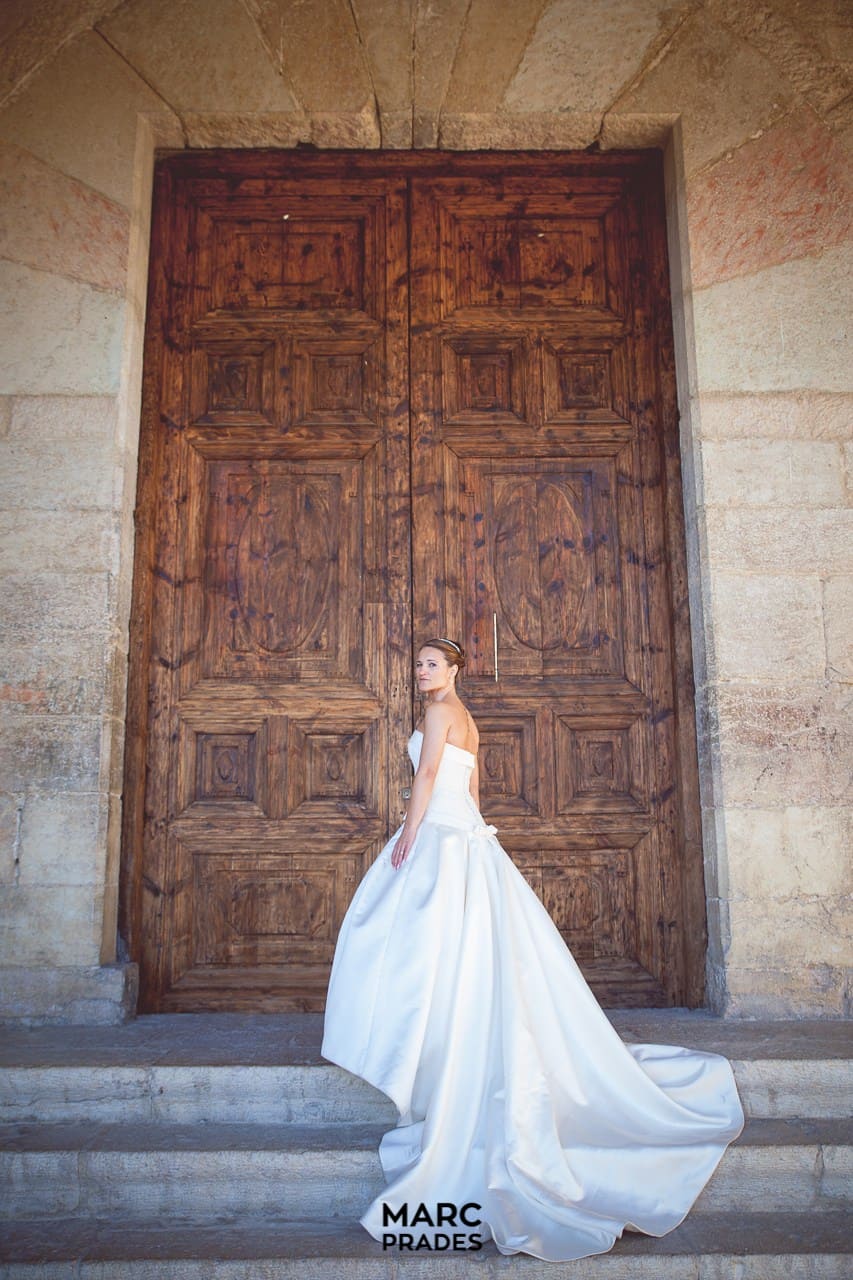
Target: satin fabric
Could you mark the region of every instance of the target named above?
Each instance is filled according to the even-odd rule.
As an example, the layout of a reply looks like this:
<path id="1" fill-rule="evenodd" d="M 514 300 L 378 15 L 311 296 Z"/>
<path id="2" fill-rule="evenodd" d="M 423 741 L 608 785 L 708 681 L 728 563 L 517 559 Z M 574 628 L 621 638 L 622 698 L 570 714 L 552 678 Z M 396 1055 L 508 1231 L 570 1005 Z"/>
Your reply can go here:
<path id="1" fill-rule="evenodd" d="M 545 1260 L 571 1260 L 608 1250 L 626 1226 L 659 1237 L 680 1223 L 744 1122 L 730 1064 L 718 1055 L 658 1045 L 624 1045 L 602 1011 L 543 905 L 484 822 L 469 792 L 472 753 L 446 743 L 430 802 L 409 857 L 396 872 L 389 861 L 398 830 L 361 881 L 340 930 L 328 993 L 322 1054 L 386 1093 L 399 1109 L 399 1125 L 383 1137 L 379 1153 L 388 1186 L 359 1220 L 377 1240 L 411 1230 L 416 1240 L 459 1231 L 494 1243 L 505 1255 L 523 1251 Z M 383 1203 L 396 1214 L 407 1204 L 410 1218 L 422 1203 L 434 1219 L 438 1203 L 480 1205 L 481 1226 L 406 1227 L 383 1221 Z M 416 768 L 423 738 L 417 730 L 408 744 Z"/>

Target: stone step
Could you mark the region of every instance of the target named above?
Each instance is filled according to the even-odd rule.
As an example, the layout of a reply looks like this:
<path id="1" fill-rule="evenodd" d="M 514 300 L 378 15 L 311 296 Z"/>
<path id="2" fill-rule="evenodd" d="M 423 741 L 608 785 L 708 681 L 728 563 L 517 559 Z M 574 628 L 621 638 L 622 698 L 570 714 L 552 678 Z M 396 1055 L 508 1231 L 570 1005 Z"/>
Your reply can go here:
<path id="1" fill-rule="evenodd" d="M 43 1220 L 19 1222 L 0 1239 L 0 1277 L 4 1280 L 184 1280 L 407 1280 L 430 1276 L 440 1280 L 469 1280 L 474 1272 L 482 1280 L 506 1280 L 510 1273 L 525 1280 L 800 1280 L 848 1280 L 853 1266 L 849 1217 L 841 1214 L 739 1213 L 690 1215 L 680 1227 L 660 1240 L 627 1232 L 610 1253 L 577 1262 L 545 1263 L 526 1255 L 502 1258 L 491 1242 L 475 1253 L 383 1253 L 381 1245 L 354 1224 L 280 1223 L 260 1214 L 235 1225 L 138 1223 L 130 1224 L 69 1218 L 52 1223 L 47 1236 Z"/>
<path id="2" fill-rule="evenodd" d="M 395 1123 L 393 1104 L 368 1084 L 321 1060 L 322 1015 L 217 1015 L 151 1015 L 119 1027 L 54 1027 L 5 1029 L 0 1044 L 0 1121 L 196 1123 L 200 1122 L 279 1123 Z M 752 1023 L 724 1021 L 701 1011 L 659 1010 L 651 1011 L 611 1011 L 607 1016 L 627 1041 L 678 1044 L 726 1055 L 733 1063 L 746 1113 L 755 1118 L 827 1117 L 853 1112 L 853 1036 L 850 1021 Z"/>
<path id="3" fill-rule="evenodd" d="M 79 1216 L 121 1220 L 240 1220 L 244 1215 L 263 1214 L 295 1220 L 355 1220 L 384 1185 L 377 1149 L 383 1128 L 374 1126 L 130 1125 L 17 1125 L 0 1128 L 0 1218 Z M 853 1206 L 853 1122 L 836 1120 L 778 1121 L 750 1121 L 738 1142 L 731 1147 L 697 1203 L 695 1211 L 830 1212 Z"/>

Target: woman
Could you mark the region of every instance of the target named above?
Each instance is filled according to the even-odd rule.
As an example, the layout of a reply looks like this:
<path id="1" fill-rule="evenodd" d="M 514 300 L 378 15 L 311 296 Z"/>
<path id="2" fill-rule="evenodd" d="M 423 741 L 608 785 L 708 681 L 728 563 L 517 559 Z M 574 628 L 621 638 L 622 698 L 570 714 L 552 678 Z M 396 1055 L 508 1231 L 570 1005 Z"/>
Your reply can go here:
<path id="1" fill-rule="evenodd" d="M 679 1224 L 744 1122 L 730 1065 L 717 1055 L 664 1046 L 625 1045 L 610 1026 L 546 910 L 483 820 L 478 810 L 477 729 L 455 688 L 466 658 L 460 644 L 441 637 L 429 640 L 417 654 L 416 673 L 427 708 L 408 745 L 415 773 L 406 819 L 361 881 L 340 930 L 328 994 L 322 1055 L 384 1091 L 399 1107 L 399 1123 L 381 1140 L 380 1157 L 388 1185 L 360 1221 L 386 1247 L 475 1248 L 491 1236 L 502 1253 L 526 1252 L 545 1260 L 571 1260 L 608 1250 L 626 1227 L 659 1236 Z"/>

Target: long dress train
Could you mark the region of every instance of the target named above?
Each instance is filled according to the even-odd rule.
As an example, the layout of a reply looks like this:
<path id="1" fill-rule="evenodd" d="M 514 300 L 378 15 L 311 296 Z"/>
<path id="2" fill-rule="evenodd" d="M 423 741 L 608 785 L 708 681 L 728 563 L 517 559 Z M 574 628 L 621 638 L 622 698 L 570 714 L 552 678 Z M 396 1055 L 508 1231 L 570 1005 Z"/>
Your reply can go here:
<path id="1" fill-rule="evenodd" d="M 542 903 L 519 872 L 479 813 L 469 790 L 473 754 L 447 743 L 443 752 L 430 802 L 409 857 L 396 872 L 389 861 L 398 831 L 363 877 L 341 927 L 329 986 L 322 1054 L 386 1093 L 399 1109 L 399 1124 L 381 1139 L 380 1157 L 388 1186 L 368 1207 L 360 1221 L 378 1241 L 407 1229 L 387 1217 L 424 1206 L 477 1204 L 482 1225 L 470 1228 L 470 1240 L 493 1238 L 501 1253 L 525 1252 L 546 1260 L 569 1260 L 607 1251 L 626 1226 L 659 1237 L 680 1223 L 744 1122 L 731 1067 L 721 1056 L 674 1047 L 623 1043 L 601 1009 Z M 415 1237 L 466 1231 L 465 1225 L 413 1228 Z M 416 730 L 408 744 L 416 768 L 423 736 Z"/>

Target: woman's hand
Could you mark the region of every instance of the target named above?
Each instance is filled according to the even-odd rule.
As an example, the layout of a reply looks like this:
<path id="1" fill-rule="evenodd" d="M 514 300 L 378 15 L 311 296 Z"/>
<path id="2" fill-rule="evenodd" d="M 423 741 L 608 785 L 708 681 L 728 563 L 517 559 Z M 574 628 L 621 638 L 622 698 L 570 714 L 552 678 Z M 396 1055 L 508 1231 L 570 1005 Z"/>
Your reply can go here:
<path id="1" fill-rule="evenodd" d="M 405 824 L 392 851 L 391 860 L 392 867 L 396 870 L 401 866 L 410 852 L 414 843 L 416 832 L 410 831 Z"/>

